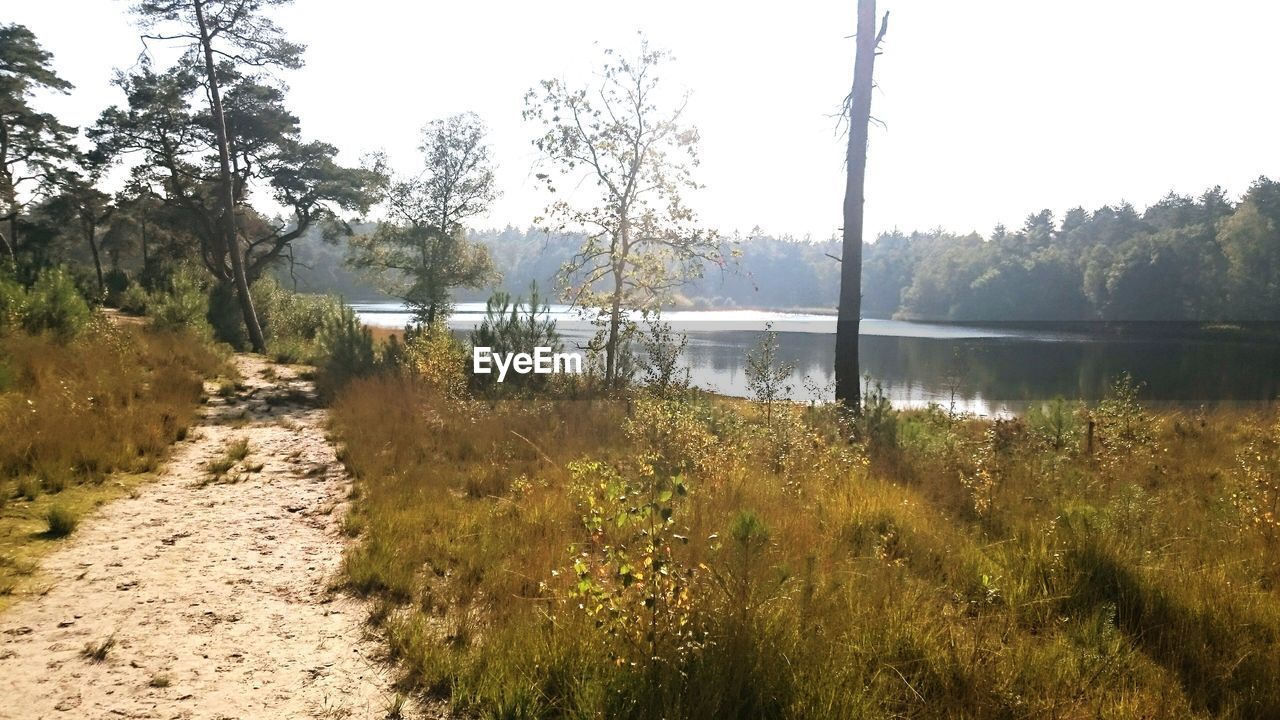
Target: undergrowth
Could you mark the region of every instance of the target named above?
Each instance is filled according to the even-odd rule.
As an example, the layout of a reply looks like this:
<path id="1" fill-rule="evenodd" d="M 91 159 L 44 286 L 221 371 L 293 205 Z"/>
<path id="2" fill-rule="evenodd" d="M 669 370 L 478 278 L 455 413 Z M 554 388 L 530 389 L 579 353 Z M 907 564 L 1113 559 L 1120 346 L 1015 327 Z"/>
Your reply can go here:
<path id="1" fill-rule="evenodd" d="M 1280 591 L 1274 553 L 1280 430 L 1271 411 L 1146 412 L 1127 379 L 1097 408 L 1050 404 L 1025 421 L 964 419 L 938 408 L 900 413 L 881 407 L 874 419 L 847 426 L 828 408 L 727 400 L 690 391 L 581 401 L 549 396 L 470 400 L 410 372 L 354 380 L 336 399 L 333 423 L 357 483 L 347 531 L 358 538 L 345 558 L 344 579 L 353 590 L 379 599 L 374 617 L 414 689 L 481 717 L 727 717 L 1254 718 L 1280 715 Z"/>
<path id="2" fill-rule="evenodd" d="M 15 593 L 33 573 L 35 560 L 55 539 L 73 533 L 79 519 L 98 505 L 124 493 L 157 470 L 172 443 L 186 436 L 200 402 L 203 379 L 231 373 L 225 353 L 187 329 L 163 330 L 137 325 L 115 326 L 96 314 L 72 331 L 30 333 L 14 327 L 0 335 L 0 586 Z"/>

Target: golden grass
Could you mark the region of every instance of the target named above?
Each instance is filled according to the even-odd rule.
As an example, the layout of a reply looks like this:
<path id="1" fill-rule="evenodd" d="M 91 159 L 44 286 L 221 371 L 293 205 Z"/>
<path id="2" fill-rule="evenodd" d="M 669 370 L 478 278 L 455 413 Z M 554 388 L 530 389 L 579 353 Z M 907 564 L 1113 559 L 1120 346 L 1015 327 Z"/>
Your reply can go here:
<path id="1" fill-rule="evenodd" d="M 231 372 L 224 354 L 186 334 L 155 331 L 139 325 L 116 327 L 99 320 L 81 338 L 69 340 L 15 333 L 0 338 L 0 608 L 36 584 L 37 560 L 97 507 L 130 492 L 154 475 L 172 443 L 186 435 L 201 398 L 203 378 Z"/>
<path id="2" fill-rule="evenodd" d="M 1275 542 L 1267 527 L 1268 478 L 1280 467 L 1280 434 L 1273 411 L 1147 414 L 1128 401 L 1088 410 L 1097 425 L 1095 452 L 1085 452 L 1084 414 L 1069 416 L 1066 434 L 1037 420 L 996 423 L 951 418 L 939 411 L 894 414 L 860 430 L 867 443 L 841 440 L 849 433 L 825 409 L 776 408 L 770 425 L 748 404 L 703 398 L 477 403 L 443 399 L 412 378 L 390 376 L 356 381 L 336 399 L 333 425 L 357 481 L 346 531 L 359 538 L 345 559 L 344 576 L 351 589 L 379 597 L 374 616 L 414 688 L 485 717 L 862 717 L 1248 718 L 1280 715 L 1280 603 Z M 1251 474 L 1240 469 L 1245 455 L 1266 467 Z"/>

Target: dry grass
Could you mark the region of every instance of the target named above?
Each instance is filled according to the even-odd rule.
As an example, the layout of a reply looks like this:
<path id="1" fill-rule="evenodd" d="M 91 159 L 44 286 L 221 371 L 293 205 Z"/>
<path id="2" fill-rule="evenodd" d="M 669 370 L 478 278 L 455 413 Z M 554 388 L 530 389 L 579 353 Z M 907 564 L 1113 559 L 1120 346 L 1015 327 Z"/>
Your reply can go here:
<path id="1" fill-rule="evenodd" d="M 203 378 L 230 372 L 224 355 L 188 335 L 153 331 L 143 326 L 115 327 L 98 320 L 83 337 L 69 341 L 17 333 L 0 337 L 0 500 L 0 587 L 12 587 L 15 593 L 29 585 L 29 577 L 14 569 L 30 566 L 53 545 L 48 540 L 68 534 L 75 525 L 66 521 L 81 518 L 98 506 L 130 492 L 157 470 L 171 443 L 185 436 L 199 405 Z"/>
<path id="2" fill-rule="evenodd" d="M 91 662 L 99 663 L 104 662 L 115 645 L 116 641 L 113 635 L 99 642 L 90 642 L 86 644 L 80 655 Z"/>
<path id="3" fill-rule="evenodd" d="M 1040 420 L 993 424 L 932 411 L 885 415 L 863 427 L 858 444 L 824 409 L 776 408 L 770 425 L 751 404 L 696 397 L 675 400 L 474 402 L 444 400 L 413 379 L 392 376 L 355 381 L 334 404 L 334 426 L 358 485 L 345 530 L 359 539 L 344 561 L 348 587 L 380 598 L 377 621 L 415 688 L 469 713 L 499 717 L 855 717 L 1250 718 L 1280 715 L 1280 546 L 1267 512 L 1280 498 L 1265 481 L 1280 472 L 1280 430 L 1271 411 L 1149 415 L 1123 401 L 1089 410 L 1097 425 L 1094 452 L 1086 452 L 1082 420 L 1068 412 L 1068 427 L 1049 428 Z"/>

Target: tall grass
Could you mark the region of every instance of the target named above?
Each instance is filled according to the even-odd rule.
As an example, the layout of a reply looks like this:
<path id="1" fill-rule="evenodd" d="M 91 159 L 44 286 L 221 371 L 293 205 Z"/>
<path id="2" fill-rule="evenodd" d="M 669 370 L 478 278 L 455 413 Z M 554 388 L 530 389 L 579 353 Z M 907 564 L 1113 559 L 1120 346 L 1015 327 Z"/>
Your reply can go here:
<path id="1" fill-rule="evenodd" d="M 1050 407 L 1027 422 L 960 419 L 939 409 L 881 415 L 871 428 L 847 428 L 827 410 L 723 400 L 696 394 L 615 401 L 554 399 L 476 402 L 439 392 L 409 374 L 353 380 L 334 403 L 334 426 L 358 485 L 348 528 L 359 537 L 344 561 L 349 586 L 380 599 L 375 617 L 413 687 L 483 717 L 855 717 L 1250 718 L 1280 716 L 1280 591 L 1268 515 L 1280 453 L 1280 430 L 1271 411 L 1150 414 L 1125 386 L 1099 408 Z"/>
<path id="2" fill-rule="evenodd" d="M 81 482 L 97 482 L 114 471 L 138 472 L 152 469 L 163 452 L 190 424 L 202 390 L 202 377 L 222 370 L 224 358 L 186 334 L 118 327 L 100 320 L 84 336 L 65 344 L 48 335 L 14 334 L 0 339 L 0 358 L 15 381 L 0 398 L 0 477 L 14 479 L 28 475 L 36 477 L 46 488 Z"/>
<path id="3" fill-rule="evenodd" d="M 199 406 L 203 378 L 231 372 L 224 354 L 188 330 L 167 331 L 134 325 L 117 327 L 94 315 L 74 338 L 51 332 L 32 334 L 16 330 L 0 335 L 0 508 L 0 586 L 11 585 L 38 554 L 42 539 L 64 536 L 74 530 L 76 517 L 119 492 L 124 479 L 155 471 L 173 442 L 185 435 Z M 121 474 L 111 483 L 103 482 L 113 474 Z"/>

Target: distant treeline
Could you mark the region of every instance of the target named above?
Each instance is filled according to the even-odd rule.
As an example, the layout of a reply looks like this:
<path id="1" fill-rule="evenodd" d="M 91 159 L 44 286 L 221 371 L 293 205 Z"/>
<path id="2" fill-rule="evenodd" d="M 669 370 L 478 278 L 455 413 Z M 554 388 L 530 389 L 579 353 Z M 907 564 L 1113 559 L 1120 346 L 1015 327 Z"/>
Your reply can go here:
<path id="1" fill-rule="evenodd" d="M 739 241 L 740 257 L 723 270 L 713 267 L 707 268 L 703 277 L 679 288 L 675 304 L 685 307 L 736 307 L 834 309 L 838 293 L 839 265 L 831 256 L 839 256 L 839 241 L 813 243 L 788 238 L 754 237 Z M 549 234 L 536 228 L 511 228 L 471 231 L 468 235 L 488 248 L 502 280 L 495 286 L 478 290 L 456 289 L 453 294 L 456 302 L 484 302 L 494 289 L 503 289 L 515 295 L 527 295 L 532 281 L 545 291 L 555 288 L 560 267 L 581 245 L 582 237 L 572 234 Z M 304 292 L 334 292 L 356 301 L 389 300 L 365 275 L 344 266 L 345 246 L 323 241 L 317 231 L 295 242 L 292 277 L 287 266 L 280 269 L 280 278 L 287 283 L 296 281 L 297 289 Z M 372 226 L 355 225 L 355 232 L 372 231 Z"/>
<path id="2" fill-rule="evenodd" d="M 864 248 L 863 317 L 967 321 L 1220 320 L 1280 320 L 1280 182 L 1262 177 L 1234 204 L 1219 186 L 1193 197 L 1171 194 L 1141 212 L 1128 203 L 1068 211 L 1059 221 L 1049 209 L 1030 215 L 1019 229 L 998 227 L 987 237 L 944 232 L 885 233 Z M 684 306 L 834 309 L 838 293 L 839 241 L 808 242 L 794 239 L 755 236 L 739 240 L 740 258 L 725 271 L 711 267 L 703 278 L 682 288 L 677 303 Z M 489 247 L 502 277 L 499 287 L 519 295 L 535 280 L 542 288 L 554 287 L 556 271 L 580 244 L 580 237 L 511 228 L 473 232 L 472 237 Z M 312 237 L 296 247 L 297 271 L 300 290 L 333 290 L 353 299 L 383 298 L 365 279 L 343 267 L 344 248 Z M 489 290 L 459 292 L 459 301 L 483 301 Z"/>

